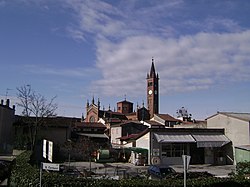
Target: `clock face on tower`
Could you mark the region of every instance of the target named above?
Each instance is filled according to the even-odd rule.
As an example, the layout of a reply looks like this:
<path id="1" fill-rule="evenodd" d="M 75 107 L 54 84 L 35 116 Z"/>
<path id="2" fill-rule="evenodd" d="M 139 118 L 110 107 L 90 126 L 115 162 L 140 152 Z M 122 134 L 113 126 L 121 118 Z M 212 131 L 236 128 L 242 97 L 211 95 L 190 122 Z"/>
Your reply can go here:
<path id="1" fill-rule="evenodd" d="M 150 96 L 153 92 L 151 91 L 153 90 L 150 90 L 148 92 Z"/>

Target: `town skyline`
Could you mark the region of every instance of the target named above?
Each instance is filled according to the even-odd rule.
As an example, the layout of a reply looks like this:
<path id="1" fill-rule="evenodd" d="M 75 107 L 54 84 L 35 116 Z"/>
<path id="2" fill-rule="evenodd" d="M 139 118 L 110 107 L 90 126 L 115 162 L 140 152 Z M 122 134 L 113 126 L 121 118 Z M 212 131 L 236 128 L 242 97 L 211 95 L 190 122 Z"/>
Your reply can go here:
<path id="1" fill-rule="evenodd" d="M 134 109 L 137 103 L 142 106 L 143 100 L 146 106 L 147 87 L 146 76 L 150 69 L 152 57 L 154 59 L 156 72 L 159 73 L 159 113 L 167 113 L 174 116 L 177 109 L 184 107 L 192 114 L 195 119 L 204 119 L 214 114 L 218 111 L 239 112 L 250 112 L 250 102 L 248 98 L 250 93 L 250 54 L 250 24 L 247 19 L 250 15 L 250 1 L 222 1 L 218 2 L 204 1 L 183 1 L 179 0 L 169 1 L 119 1 L 57 0 L 53 1 L 47 0 L 16 0 L 10 1 L 0 0 L 0 36 L 1 80 L 0 99 L 10 98 L 13 105 L 16 101 L 16 88 L 25 85 L 30 85 L 36 91 L 49 99 L 56 95 L 58 106 L 58 116 L 64 116 L 81 117 L 85 110 L 87 100 L 100 98 L 101 106 L 116 108 L 116 103 L 125 99 L 134 103 Z"/>

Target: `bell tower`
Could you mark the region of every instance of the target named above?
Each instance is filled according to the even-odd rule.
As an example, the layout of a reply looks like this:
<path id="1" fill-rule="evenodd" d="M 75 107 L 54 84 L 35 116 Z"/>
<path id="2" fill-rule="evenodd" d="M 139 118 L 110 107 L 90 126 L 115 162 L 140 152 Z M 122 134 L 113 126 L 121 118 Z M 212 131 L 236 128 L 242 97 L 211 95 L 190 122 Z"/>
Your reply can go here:
<path id="1" fill-rule="evenodd" d="M 154 63 L 154 59 L 152 57 L 152 62 L 151 69 L 149 73 L 148 75 L 147 73 L 147 106 L 150 114 L 150 118 L 152 118 L 154 115 L 159 113 L 159 79 L 158 72 L 156 75 Z"/>

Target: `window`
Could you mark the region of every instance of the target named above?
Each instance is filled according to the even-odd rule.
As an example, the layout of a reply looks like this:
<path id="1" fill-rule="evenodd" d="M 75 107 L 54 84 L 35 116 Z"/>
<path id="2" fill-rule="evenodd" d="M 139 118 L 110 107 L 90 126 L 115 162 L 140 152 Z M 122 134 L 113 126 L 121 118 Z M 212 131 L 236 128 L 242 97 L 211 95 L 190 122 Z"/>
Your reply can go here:
<path id="1" fill-rule="evenodd" d="M 89 121 L 91 122 L 95 122 L 95 117 L 93 116 L 91 116 Z"/>
<path id="2" fill-rule="evenodd" d="M 180 157 L 187 152 L 185 144 L 162 144 L 162 156 L 171 157 Z"/>
<path id="3" fill-rule="evenodd" d="M 152 82 L 148 82 L 148 86 L 152 86 L 154 84 Z"/>

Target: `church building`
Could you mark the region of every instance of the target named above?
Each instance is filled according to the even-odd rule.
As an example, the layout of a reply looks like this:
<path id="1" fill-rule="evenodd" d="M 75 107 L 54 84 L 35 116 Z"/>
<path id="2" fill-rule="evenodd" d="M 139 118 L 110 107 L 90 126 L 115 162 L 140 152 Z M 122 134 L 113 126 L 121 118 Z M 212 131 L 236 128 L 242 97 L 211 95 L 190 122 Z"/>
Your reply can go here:
<path id="1" fill-rule="evenodd" d="M 139 107 L 138 103 L 135 111 L 133 107 L 133 103 L 126 100 L 126 97 L 124 101 L 117 102 L 117 111 L 112 111 L 109 106 L 108 110 L 102 109 L 100 107 L 100 101 L 99 98 L 96 104 L 93 96 L 92 100 L 91 105 L 88 100 L 86 106 L 86 118 L 83 120 L 86 122 L 97 122 L 101 119 L 105 120 L 106 121 L 115 121 L 120 122 L 126 120 L 137 120 L 139 121 L 144 120 L 148 120 L 154 117 L 154 114 L 158 114 L 159 112 L 159 78 L 158 73 L 156 73 L 154 64 L 154 60 L 152 58 L 152 62 L 150 71 L 147 75 L 147 107 L 148 108 L 144 107 L 144 102 L 141 107 Z"/>

